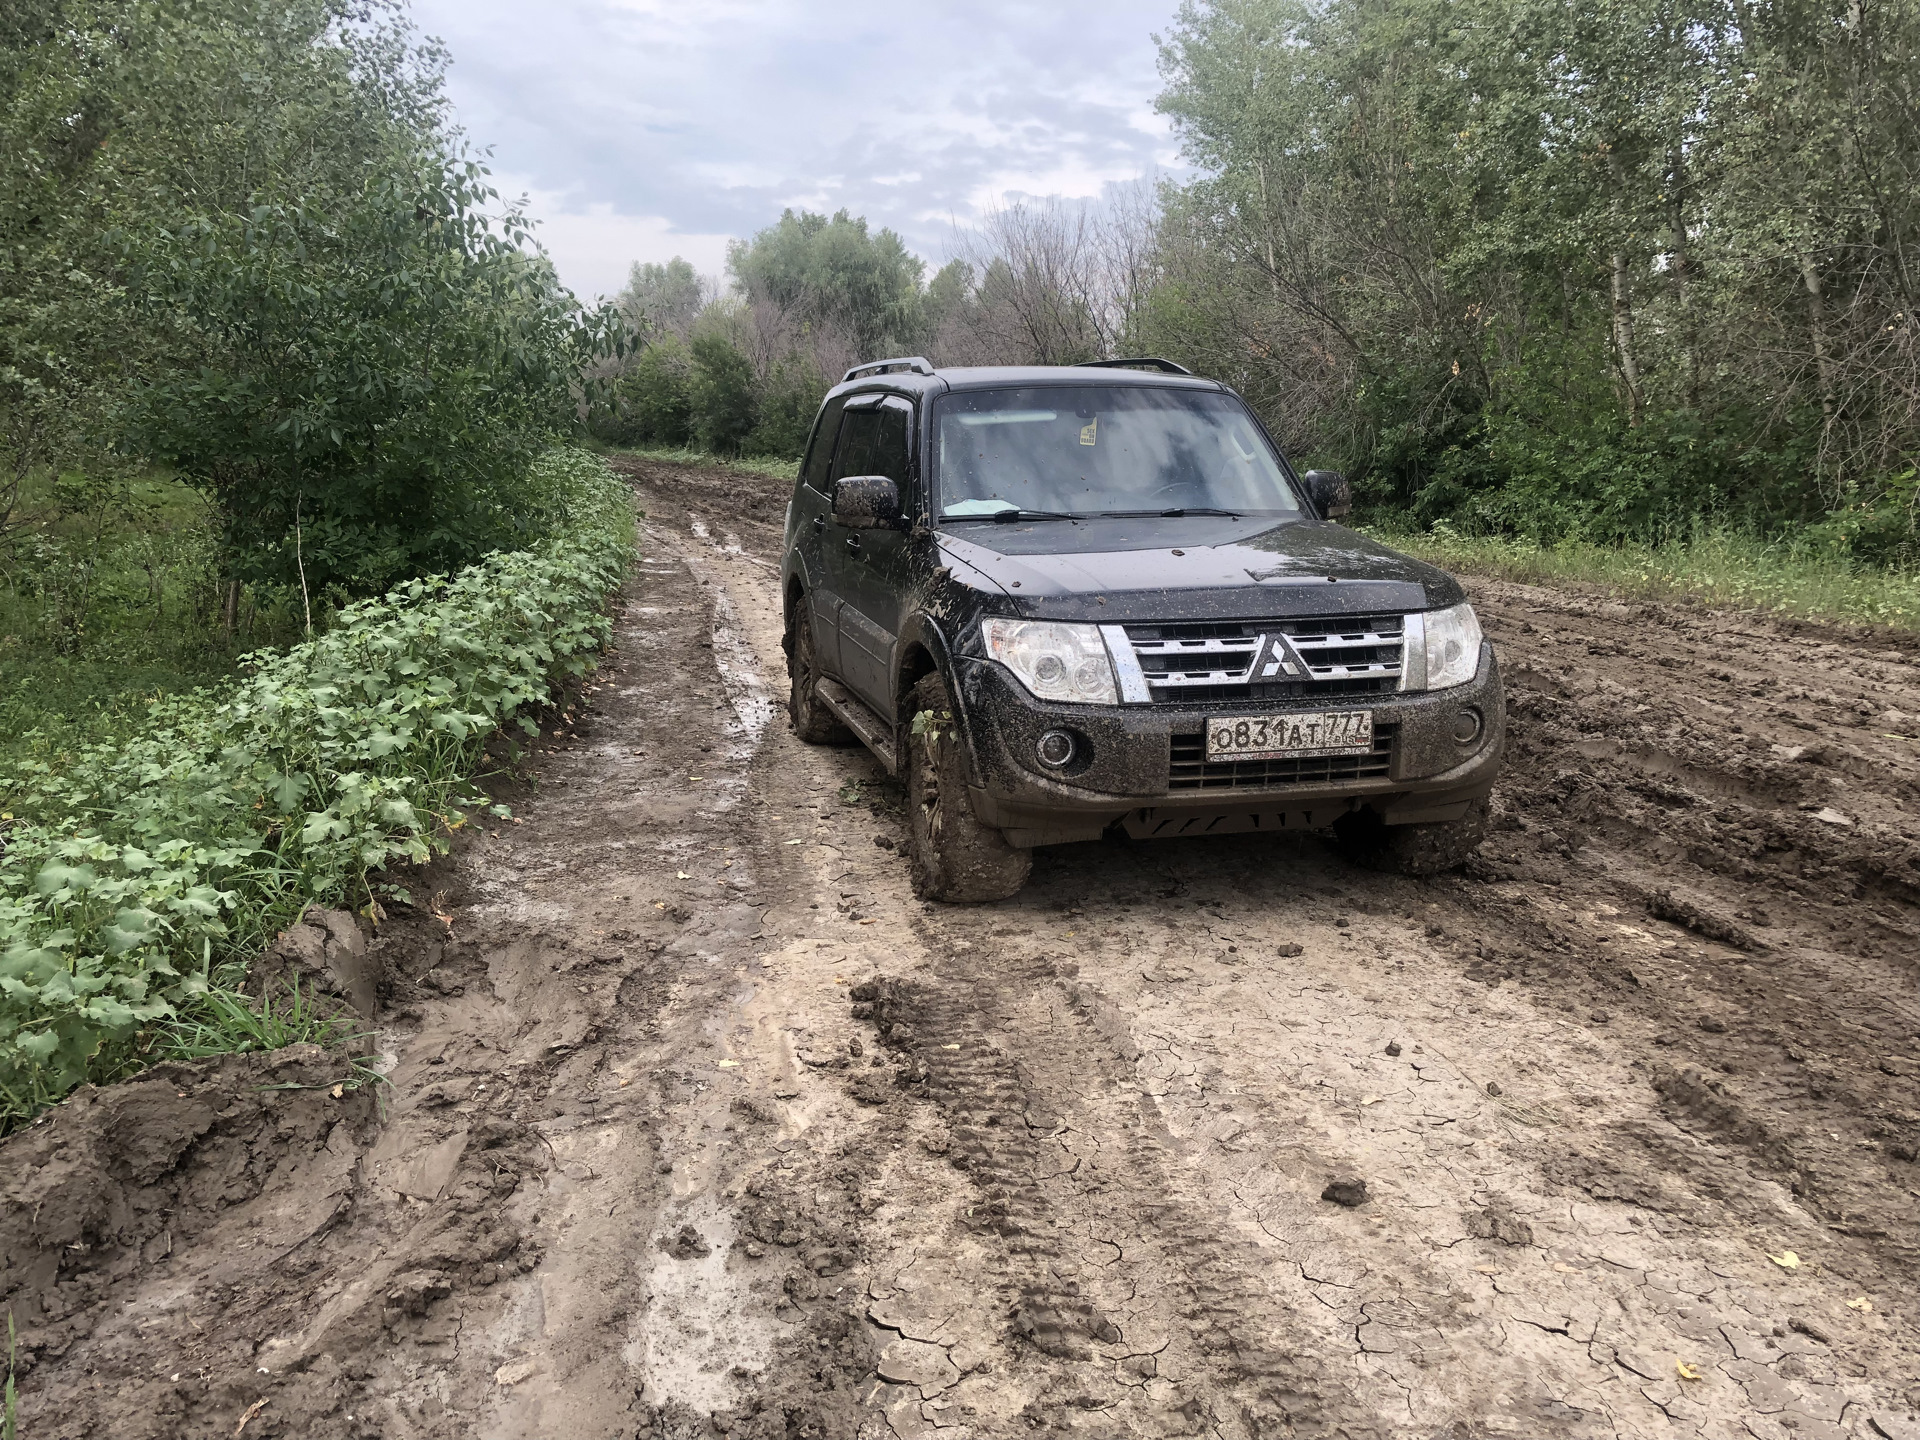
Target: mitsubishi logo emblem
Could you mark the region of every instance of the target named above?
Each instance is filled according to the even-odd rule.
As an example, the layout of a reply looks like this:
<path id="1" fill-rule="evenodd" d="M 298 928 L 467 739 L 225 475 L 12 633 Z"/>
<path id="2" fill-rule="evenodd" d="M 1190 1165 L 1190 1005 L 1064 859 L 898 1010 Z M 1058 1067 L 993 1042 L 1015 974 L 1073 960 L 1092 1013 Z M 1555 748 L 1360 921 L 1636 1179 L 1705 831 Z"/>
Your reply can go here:
<path id="1" fill-rule="evenodd" d="M 1261 635 L 1261 644 L 1256 648 L 1255 675 L 1251 678 L 1272 680 L 1283 676 L 1298 679 L 1310 678 L 1310 667 L 1285 634 Z"/>

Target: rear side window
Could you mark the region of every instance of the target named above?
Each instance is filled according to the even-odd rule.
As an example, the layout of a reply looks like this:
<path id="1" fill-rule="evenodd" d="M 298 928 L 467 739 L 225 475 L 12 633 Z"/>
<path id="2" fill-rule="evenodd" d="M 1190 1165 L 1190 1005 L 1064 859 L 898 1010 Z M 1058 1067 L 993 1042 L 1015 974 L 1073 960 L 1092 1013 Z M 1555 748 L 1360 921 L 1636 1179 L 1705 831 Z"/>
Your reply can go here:
<path id="1" fill-rule="evenodd" d="M 845 476 L 882 475 L 894 480 L 904 496 L 909 483 L 909 411 L 904 405 L 888 403 L 876 408 L 848 412 L 842 421 L 838 453 L 832 473 L 835 480 Z"/>
<path id="2" fill-rule="evenodd" d="M 816 425 L 804 464 L 803 475 L 806 484 L 824 494 L 829 490 L 831 464 L 835 451 L 835 442 L 844 405 L 844 399 L 835 399 L 828 404 Z"/>

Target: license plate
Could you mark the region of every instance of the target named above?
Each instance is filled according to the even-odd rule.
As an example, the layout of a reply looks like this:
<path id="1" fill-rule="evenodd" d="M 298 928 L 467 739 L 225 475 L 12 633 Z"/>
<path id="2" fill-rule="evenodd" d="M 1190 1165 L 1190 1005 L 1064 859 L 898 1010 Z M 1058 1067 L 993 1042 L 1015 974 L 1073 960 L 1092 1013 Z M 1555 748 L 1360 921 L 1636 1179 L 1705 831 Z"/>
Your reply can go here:
<path id="1" fill-rule="evenodd" d="M 1371 752 L 1373 740 L 1373 714 L 1369 711 L 1301 713 L 1219 718 L 1208 721 L 1206 736 L 1206 759 L 1260 759 L 1310 755 L 1363 755 Z"/>

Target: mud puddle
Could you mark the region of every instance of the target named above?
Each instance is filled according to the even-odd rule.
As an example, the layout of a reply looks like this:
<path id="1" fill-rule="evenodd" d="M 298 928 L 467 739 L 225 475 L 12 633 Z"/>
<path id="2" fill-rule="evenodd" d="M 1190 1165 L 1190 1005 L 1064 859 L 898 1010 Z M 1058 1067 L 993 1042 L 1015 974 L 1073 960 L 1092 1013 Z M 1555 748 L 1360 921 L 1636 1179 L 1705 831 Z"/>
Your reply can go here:
<path id="1" fill-rule="evenodd" d="M 5 1145 L 0 1300 L 20 1317 L 23 1436 L 835 1436 L 1168 1435 L 1894 1437 L 1920 1436 L 1920 1328 L 1912 1311 L 1920 1221 L 1920 881 L 1912 821 L 1920 779 L 1920 652 L 1914 644 L 1491 583 L 1473 587 L 1511 684 L 1515 744 L 1495 837 L 1465 874 L 1425 884 L 1357 872 L 1309 836 L 1042 850 L 1025 893 L 991 908 L 926 907 L 907 890 L 897 790 L 861 751 L 804 748 L 785 731 L 776 560 L 784 488 L 746 476 L 637 465 L 646 539 L 608 668 L 541 739 L 535 784 L 434 878 L 432 912 L 394 918 L 373 942 L 391 1085 L 334 1092 L 338 1059 L 310 1051 L 165 1071 L 72 1101 Z"/>

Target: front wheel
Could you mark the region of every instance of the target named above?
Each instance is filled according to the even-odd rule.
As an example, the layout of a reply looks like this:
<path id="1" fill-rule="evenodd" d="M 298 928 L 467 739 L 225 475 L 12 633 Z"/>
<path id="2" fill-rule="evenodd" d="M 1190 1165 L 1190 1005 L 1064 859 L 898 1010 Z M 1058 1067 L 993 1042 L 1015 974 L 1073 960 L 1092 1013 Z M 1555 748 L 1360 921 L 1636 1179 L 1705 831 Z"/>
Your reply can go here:
<path id="1" fill-rule="evenodd" d="M 937 673 L 921 678 L 910 694 L 910 708 L 916 719 L 907 738 L 910 878 L 916 896 L 948 902 L 982 902 L 1009 898 L 1025 885 L 1031 870 L 1031 852 L 1012 846 L 998 829 L 982 824 L 974 814 L 967 796 L 965 756 L 945 682 Z"/>
<path id="2" fill-rule="evenodd" d="M 851 743 L 855 737 L 827 708 L 816 693 L 820 676 L 815 657 L 813 624 L 810 604 L 804 597 L 794 604 L 784 645 L 790 676 L 789 715 L 794 734 L 805 743 L 819 745 L 841 745 Z"/>
<path id="3" fill-rule="evenodd" d="M 1348 858 L 1370 869 L 1415 876 L 1438 874 L 1461 867 L 1484 840 L 1489 825 L 1490 799 L 1484 796 L 1471 802 L 1465 815 L 1454 821 L 1388 826 L 1373 811 L 1359 811 L 1342 818 L 1335 826 L 1335 839 Z"/>

